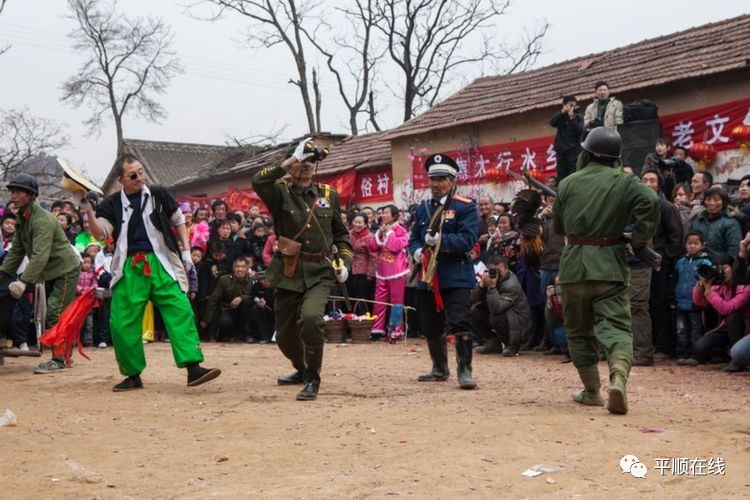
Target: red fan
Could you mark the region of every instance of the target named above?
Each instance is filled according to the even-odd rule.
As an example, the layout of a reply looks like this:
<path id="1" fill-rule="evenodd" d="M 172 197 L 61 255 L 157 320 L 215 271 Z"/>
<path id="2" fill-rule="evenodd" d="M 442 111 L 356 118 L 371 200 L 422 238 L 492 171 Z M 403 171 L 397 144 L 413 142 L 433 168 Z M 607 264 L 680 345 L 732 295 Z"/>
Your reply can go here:
<path id="1" fill-rule="evenodd" d="M 83 352 L 80 340 L 80 332 L 85 321 L 90 312 L 99 305 L 99 300 L 94 294 L 93 287 L 75 299 L 62 313 L 57 324 L 48 330 L 40 337 L 40 341 L 45 345 L 53 349 L 54 355 L 59 356 L 64 355 L 67 367 L 71 366 L 71 356 L 74 344 L 78 345 L 77 349 L 80 355 L 89 360 L 91 359 Z"/>

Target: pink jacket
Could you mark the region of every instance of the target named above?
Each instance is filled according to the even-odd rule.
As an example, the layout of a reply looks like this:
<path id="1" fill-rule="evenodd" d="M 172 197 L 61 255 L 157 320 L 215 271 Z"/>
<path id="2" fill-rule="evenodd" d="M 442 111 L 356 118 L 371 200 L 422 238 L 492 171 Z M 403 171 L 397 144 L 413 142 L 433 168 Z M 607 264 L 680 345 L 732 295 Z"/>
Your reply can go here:
<path id="1" fill-rule="evenodd" d="M 270 265 L 272 260 L 274 251 L 273 247 L 275 242 L 277 238 L 275 234 L 271 234 L 273 235 L 269 235 L 264 246 L 263 251 L 263 265 L 267 267 Z"/>
<path id="2" fill-rule="evenodd" d="M 712 293 L 710 297 L 706 298 L 702 289 L 697 286 L 693 287 L 692 296 L 693 302 L 699 306 L 703 306 L 710 305 L 723 317 L 737 311 L 742 311 L 744 318 L 746 322 L 750 321 L 750 286 L 746 286 L 740 285 L 736 286 L 735 296 L 731 296 L 731 287 L 727 285 L 723 284 L 721 285 L 711 285 Z"/>
<path id="3" fill-rule="evenodd" d="M 386 280 L 395 279 L 407 275 L 409 271 L 408 256 L 406 249 L 408 244 L 409 234 L 400 224 L 394 224 L 391 230 L 385 234 L 384 240 L 381 240 L 377 232 L 370 241 L 370 250 L 377 253 L 377 263 L 376 278 Z"/>
<path id="4" fill-rule="evenodd" d="M 358 233 L 353 229 L 350 230 L 350 241 L 354 254 L 352 261 L 351 270 L 352 275 L 366 275 L 369 277 L 375 277 L 376 257 L 370 250 L 370 242 L 374 239 L 373 234 L 366 228 Z"/>
<path id="5" fill-rule="evenodd" d="M 80 271 L 78 282 L 76 288 L 76 295 L 80 295 L 89 289 L 96 288 L 97 284 L 97 279 L 95 271 L 92 269 L 89 271 Z"/>

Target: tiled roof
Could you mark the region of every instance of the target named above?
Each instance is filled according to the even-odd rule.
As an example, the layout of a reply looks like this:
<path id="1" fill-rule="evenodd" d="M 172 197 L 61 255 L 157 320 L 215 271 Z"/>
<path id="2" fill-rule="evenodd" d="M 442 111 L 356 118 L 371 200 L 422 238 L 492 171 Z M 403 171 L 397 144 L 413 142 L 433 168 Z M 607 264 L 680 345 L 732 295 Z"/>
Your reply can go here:
<path id="1" fill-rule="evenodd" d="M 383 140 L 388 132 L 378 132 L 364 135 L 351 136 L 331 146 L 331 153 L 320 165 L 317 173 L 325 175 L 347 170 L 352 168 L 363 169 L 391 165 L 391 147 L 389 141 Z"/>
<path id="2" fill-rule="evenodd" d="M 596 81 L 603 80 L 610 82 L 612 94 L 750 67 L 750 15 L 744 15 L 727 20 L 709 24 L 604 52 L 586 56 L 538 69 L 515 74 L 480 78 L 426 112 L 391 130 L 386 139 L 415 135 L 439 129 L 476 123 L 541 108 L 557 105 L 564 94 L 591 95 Z"/>

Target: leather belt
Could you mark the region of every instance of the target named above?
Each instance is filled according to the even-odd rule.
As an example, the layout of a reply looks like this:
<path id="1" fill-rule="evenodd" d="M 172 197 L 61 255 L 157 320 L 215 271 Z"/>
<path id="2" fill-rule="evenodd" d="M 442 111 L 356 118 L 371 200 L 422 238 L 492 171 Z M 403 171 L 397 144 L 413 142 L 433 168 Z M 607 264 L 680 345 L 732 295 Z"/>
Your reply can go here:
<path id="1" fill-rule="evenodd" d="M 624 243 L 621 238 L 613 237 L 567 237 L 568 244 L 573 245 L 596 246 L 616 246 Z"/>
<path id="2" fill-rule="evenodd" d="M 322 252 L 316 253 L 304 252 L 300 252 L 299 259 L 303 261 L 309 262 L 313 262 L 317 263 L 322 261 L 326 259 L 332 255 L 332 250 L 327 250 Z M 278 250 L 275 254 L 280 258 L 282 258 L 282 254 Z"/>

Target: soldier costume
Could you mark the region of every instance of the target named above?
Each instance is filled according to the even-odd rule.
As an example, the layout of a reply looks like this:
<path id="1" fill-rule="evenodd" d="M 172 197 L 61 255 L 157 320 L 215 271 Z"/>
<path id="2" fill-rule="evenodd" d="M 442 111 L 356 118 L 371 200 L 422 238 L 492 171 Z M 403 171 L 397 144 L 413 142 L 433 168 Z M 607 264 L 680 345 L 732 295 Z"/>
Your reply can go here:
<path id="1" fill-rule="evenodd" d="M 306 138 L 298 144 L 293 154 L 280 165 L 265 168 L 254 176 L 252 183 L 254 189 L 270 211 L 275 225 L 279 250 L 275 253 L 267 271 L 267 276 L 275 292 L 276 341 L 281 351 L 291 362 L 297 372 L 278 378 L 278 385 L 306 384 L 297 396 L 297 400 L 315 400 L 319 389 L 325 336 L 323 313 L 329 295 L 336 281 L 345 282 L 353 254 L 347 228 L 341 217 L 339 194 L 332 186 L 312 181 L 312 174 L 318 161 L 325 155 Z M 332 263 L 337 259 L 342 259 L 344 266 L 335 271 Z M 282 179 L 289 172 L 292 178 Z"/>
<path id="2" fill-rule="evenodd" d="M 634 226 L 631 241 L 634 250 L 644 247 L 653 236 L 659 221 L 659 203 L 655 193 L 632 175 L 624 172 L 617 165 L 621 149 L 621 138 L 614 128 L 598 127 L 591 132 L 584 143 L 578 172 L 566 177 L 560 185 L 553 212 L 554 230 L 568 239 L 560 263 L 559 280 L 562 290 L 564 320 L 571 358 L 586 389 L 573 395 L 574 400 L 582 404 L 601 406 L 603 401 L 599 394 L 600 384 L 598 368 L 597 340 L 606 352 L 609 368 L 608 410 L 612 413 L 623 414 L 627 413 L 626 383 L 632 363 L 633 349 L 628 291 L 630 274 L 625 261 L 626 249 L 621 236 L 631 216 Z"/>
<path id="3" fill-rule="evenodd" d="M 47 293 L 47 304 L 46 325 L 49 329 L 58 322 L 60 314 L 75 298 L 75 293 L 80 267 L 80 261 L 57 220 L 53 215 L 42 208 L 34 201 L 38 193 L 38 184 L 35 178 L 27 174 L 18 174 L 7 185 L 14 202 L 20 207 L 16 220 L 16 233 L 11 247 L 0 266 L 0 320 L 4 326 L 9 324 L 13 306 L 24 292 L 38 282 L 44 282 Z M 64 358 L 54 357 L 36 368 L 34 373 L 52 373 L 65 369 Z M 16 198 L 20 190 L 31 196 L 27 205 L 21 206 Z M 26 255 L 30 259 L 22 274 L 16 279 L 17 271 Z"/>
<path id="4" fill-rule="evenodd" d="M 418 205 L 409 240 L 409 250 L 417 264 L 422 266 L 417 287 L 417 307 L 420 320 L 420 330 L 427 336 L 430 355 L 433 365 L 431 373 L 418 377 L 418 381 L 445 381 L 450 376 L 445 335 L 455 334 L 458 381 L 462 389 L 473 389 L 477 386 L 472 377 L 472 357 L 473 339 L 470 306 L 470 294 L 476 283 L 470 251 L 478 239 L 478 215 L 475 202 L 471 199 L 453 194 L 458 167 L 454 160 L 445 154 L 436 154 L 429 157 L 425 164 L 431 183 L 433 198 Z M 433 279 L 425 275 L 431 265 L 426 256 L 437 249 Z"/>

